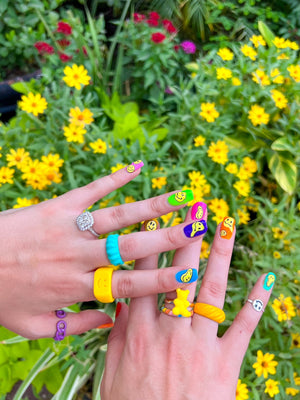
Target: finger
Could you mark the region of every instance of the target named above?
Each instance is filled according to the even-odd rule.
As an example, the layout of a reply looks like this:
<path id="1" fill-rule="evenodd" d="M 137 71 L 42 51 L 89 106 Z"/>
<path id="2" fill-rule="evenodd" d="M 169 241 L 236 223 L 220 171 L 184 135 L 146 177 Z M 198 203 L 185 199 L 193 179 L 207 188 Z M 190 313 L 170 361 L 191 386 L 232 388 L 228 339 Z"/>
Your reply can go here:
<path id="1" fill-rule="evenodd" d="M 269 273 L 270 274 L 265 274 L 260 277 L 249 295 L 249 299 L 254 300 L 259 300 L 255 304 L 247 302 L 245 304 L 234 320 L 231 326 L 224 335 L 221 340 L 222 344 L 227 351 L 231 353 L 230 359 L 239 369 L 241 364 L 249 343 L 251 337 L 259 321 L 263 314 L 263 312 L 260 308 L 262 303 L 263 310 L 265 308 L 269 300 L 276 278 L 275 274 Z M 235 357 L 232 357 L 233 353 Z"/>
<path id="2" fill-rule="evenodd" d="M 174 198 L 174 195 L 181 192 L 172 192 L 146 200 L 136 202 L 108 208 L 101 210 L 93 211 L 94 222 L 95 220 L 94 227 L 95 231 L 101 234 L 108 233 L 140 222 L 142 221 L 151 220 L 155 218 L 168 213 L 171 211 L 175 211 L 185 206 L 186 204 L 192 197 L 191 191 L 187 191 L 188 195 L 186 199 L 177 204 L 170 204 L 170 199 Z"/>
<path id="3" fill-rule="evenodd" d="M 118 188 L 123 186 L 139 175 L 143 162 L 136 164 L 135 171 L 131 172 L 127 170 L 128 166 L 119 170 L 114 173 L 104 177 L 96 180 L 80 188 L 74 189 L 64 194 L 57 199 L 62 202 L 69 207 L 71 203 L 71 205 L 80 212 L 87 208 L 100 199 Z"/>
<path id="4" fill-rule="evenodd" d="M 82 334 L 87 331 L 104 325 L 105 327 L 113 322 L 110 316 L 109 316 L 104 313 L 97 310 L 87 310 L 77 313 L 66 313 L 65 318 L 58 318 L 54 312 L 38 316 L 31 317 L 24 325 L 24 331 L 22 335 L 30 339 L 47 338 L 54 338 L 57 330 L 57 324 L 60 320 L 64 321 L 66 325 L 65 330 L 65 336 Z"/>
<path id="5" fill-rule="evenodd" d="M 197 298 L 197 302 L 209 304 L 219 308 L 223 308 L 224 301 L 227 285 L 228 272 L 234 243 L 235 231 L 235 223 L 233 218 L 226 217 L 221 224 L 218 225 L 211 250 L 208 261 L 207 268 L 205 272 Z M 214 339 L 218 329 L 218 323 L 195 313 L 193 317 L 193 327 Z M 227 236 L 223 236 L 227 224 L 230 231 L 227 232 Z"/>

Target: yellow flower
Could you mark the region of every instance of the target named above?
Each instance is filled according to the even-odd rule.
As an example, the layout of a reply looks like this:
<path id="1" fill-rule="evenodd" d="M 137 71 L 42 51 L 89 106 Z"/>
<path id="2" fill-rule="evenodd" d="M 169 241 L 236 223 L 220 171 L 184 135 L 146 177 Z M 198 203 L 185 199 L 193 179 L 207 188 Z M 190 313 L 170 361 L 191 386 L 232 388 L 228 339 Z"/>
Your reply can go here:
<path id="1" fill-rule="evenodd" d="M 282 60 L 287 59 L 287 61 L 290 57 L 289 56 L 288 57 L 286 53 L 282 53 L 278 56 L 277 57 L 278 60 Z"/>
<path id="2" fill-rule="evenodd" d="M 300 333 L 293 333 L 291 334 L 292 338 L 292 343 L 290 348 L 292 349 L 295 348 L 300 348 Z"/>
<path id="3" fill-rule="evenodd" d="M 194 138 L 194 143 L 195 147 L 203 146 L 205 144 L 206 138 L 204 136 L 200 135 Z"/>
<path id="4" fill-rule="evenodd" d="M 22 177 L 26 182 L 27 185 L 33 187 L 31 188 L 36 189 L 43 190 L 49 183 L 49 182 L 45 175 L 47 167 L 47 166 L 38 160 L 31 160 L 27 163 L 28 164 L 23 166 L 22 171 L 23 172 Z"/>
<path id="5" fill-rule="evenodd" d="M 280 259 L 281 258 L 281 254 L 277 251 L 274 251 L 273 253 L 273 257 L 276 259 Z"/>
<path id="6" fill-rule="evenodd" d="M 273 100 L 274 100 L 276 107 L 280 108 L 281 109 L 285 108 L 287 106 L 288 102 L 287 98 L 279 91 L 274 89 L 272 90 L 271 91 L 271 95 Z"/>
<path id="7" fill-rule="evenodd" d="M 226 80 L 232 77 L 232 73 L 230 69 L 222 67 L 221 68 L 217 68 L 217 79 L 220 80 L 222 80 L 220 79 Z"/>
<path id="8" fill-rule="evenodd" d="M 248 168 L 243 165 L 239 168 L 239 170 L 237 174 L 236 174 L 239 179 L 242 180 L 247 180 L 253 176 L 253 174 Z"/>
<path id="9" fill-rule="evenodd" d="M 210 252 L 210 244 L 204 240 L 202 242 L 200 257 L 200 259 L 208 259 Z"/>
<path id="10" fill-rule="evenodd" d="M 50 153 L 46 156 L 42 156 L 42 162 L 50 168 L 56 170 L 57 172 L 62 165 L 63 165 L 64 161 L 64 160 L 60 158 L 59 154 L 54 154 Z"/>
<path id="11" fill-rule="evenodd" d="M 74 63 L 71 68 L 69 65 L 64 68 L 64 73 L 66 75 L 62 78 L 69 87 L 74 87 L 78 90 L 82 89 L 81 88 L 81 84 L 84 85 L 88 85 L 91 79 L 87 74 L 89 72 L 85 69 L 83 65 L 78 66 Z"/>
<path id="12" fill-rule="evenodd" d="M 261 35 L 253 35 L 250 39 L 250 40 L 257 49 L 260 46 L 258 45 L 266 46 L 266 42 L 265 41 Z"/>
<path id="13" fill-rule="evenodd" d="M 192 72 L 190 76 L 191 76 L 191 79 L 195 79 L 193 78 L 197 77 L 197 73 L 196 72 Z"/>
<path id="14" fill-rule="evenodd" d="M 246 206 L 244 206 L 240 209 L 237 209 L 237 213 L 239 217 L 239 225 L 243 224 L 247 225 L 250 220 L 250 214 L 247 210 Z"/>
<path id="15" fill-rule="evenodd" d="M 236 175 L 238 171 L 238 167 L 236 163 L 230 163 L 226 166 L 225 170 L 231 174 L 235 175 L 235 173 Z"/>
<path id="16" fill-rule="evenodd" d="M 285 42 L 285 46 L 288 48 L 295 50 L 299 50 L 299 45 L 295 42 L 293 42 L 288 39 Z"/>
<path id="17" fill-rule="evenodd" d="M 285 298 L 283 294 L 280 294 L 279 298 L 274 300 L 272 306 L 273 309 L 277 315 L 279 323 L 280 322 L 290 320 L 295 316 L 296 316 L 296 310 L 291 298 L 292 297 L 286 297 Z"/>
<path id="18" fill-rule="evenodd" d="M 90 146 L 93 150 L 94 153 L 99 153 L 106 154 L 107 150 L 107 146 L 105 142 L 101 139 L 100 138 L 94 142 L 90 142 Z"/>
<path id="19" fill-rule="evenodd" d="M 125 165 L 120 163 L 117 163 L 117 165 L 112 167 L 111 168 L 112 173 L 113 173 L 125 167 Z"/>
<path id="20" fill-rule="evenodd" d="M 218 223 L 220 223 L 229 213 L 229 207 L 226 201 L 222 199 L 218 199 L 217 198 L 213 199 L 208 202 L 208 206 L 209 208 L 215 215 L 212 219 Z"/>
<path id="21" fill-rule="evenodd" d="M 273 43 L 277 48 L 282 49 L 286 48 L 285 41 L 285 39 L 283 38 L 275 37 L 275 40 L 274 38 Z"/>
<path id="22" fill-rule="evenodd" d="M 229 61 L 233 59 L 234 55 L 232 51 L 230 49 L 226 48 L 220 48 L 218 52 L 216 53 L 225 61 Z"/>
<path id="23" fill-rule="evenodd" d="M 30 206 L 38 203 L 38 201 L 35 197 L 34 199 L 20 198 L 18 196 L 17 201 L 17 203 L 12 207 L 15 208 L 21 208 Z"/>
<path id="24" fill-rule="evenodd" d="M 249 398 L 248 393 L 249 392 L 246 384 L 244 383 L 242 383 L 241 379 L 238 379 L 238 382 L 236 390 L 236 400 L 247 400 Z"/>
<path id="25" fill-rule="evenodd" d="M 165 225 L 167 225 L 172 218 L 174 217 L 174 220 L 173 218 L 171 226 L 175 226 L 181 223 L 182 221 L 183 220 L 179 217 L 177 217 L 177 213 L 169 212 L 171 213 L 169 213 L 165 215 L 161 216 L 161 218 Z"/>
<path id="26" fill-rule="evenodd" d="M 261 86 L 266 86 L 271 84 L 270 80 L 268 76 L 263 70 L 259 69 L 258 69 L 253 73 L 252 74 L 252 80 L 257 83 L 263 85 Z"/>
<path id="27" fill-rule="evenodd" d="M 287 69 L 290 75 L 296 82 L 300 82 L 300 65 L 290 65 Z"/>
<path id="28" fill-rule="evenodd" d="M 235 182 L 233 186 L 238 192 L 241 196 L 248 197 L 250 192 L 250 185 L 249 181 L 244 180 L 240 180 L 236 182 Z"/>
<path id="29" fill-rule="evenodd" d="M 189 178 L 191 182 L 191 187 L 194 188 L 200 187 L 204 186 L 207 182 L 205 176 L 198 171 L 193 171 L 189 173 L 188 174 Z"/>
<path id="30" fill-rule="evenodd" d="M 46 181 L 47 179 L 47 183 L 49 186 L 52 182 L 57 183 L 61 183 L 62 179 L 62 175 L 58 170 L 57 168 L 52 168 L 45 164 L 44 164 L 46 167 L 44 174 Z"/>
<path id="31" fill-rule="evenodd" d="M 78 106 L 74 108 L 71 108 L 69 114 L 70 118 L 69 119 L 70 123 L 78 124 L 83 126 L 91 124 L 94 120 L 93 118 L 93 114 L 90 110 L 86 108 L 81 111 Z"/>
<path id="32" fill-rule="evenodd" d="M 295 388 L 289 387 L 285 389 L 285 393 L 288 395 L 295 396 L 300 392 L 300 390 Z"/>
<path id="33" fill-rule="evenodd" d="M 0 187 L 1 185 L 6 183 L 13 184 L 13 177 L 15 170 L 4 166 L 0 168 Z"/>
<path id="34" fill-rule="evenodd" d="M 263 124 L 267 124 L 269 121 L 269 114 L 265 113 L 265 109 L 264 108 L 256 104 L 251 106 L 251 110 L 247 113 L 250 115 L 248 117 L 251 121 L 254 126 L 255 126 Z"/>
<path id="35" fill-rule="evenodd" d="M 279 363 L 277 361 L 273 360 L 275 356 L 274 354 L 268 353 L 263 354 L 261 350 L 257 350 L 257 360 L 252 366 L 255 370 L 256 375 L 259 377 L 263 375 L 265 380 L 268 376 L 268 374 L 274 375 L 276 372 L 276 367 Z"/>
<path id="36" fill-rule="evenodd" d="M 258 211 L 259 203 L 258 201 L 251 197 L 247 198 L 246 200 L 248 204 L 248 206 L 247 206 L 249 210 L 256 212 Z"/>
<path id="37" fill-rule="evenodd" d="M 219 117 L 219 113 L 215 108 L 215 103 L 202 103 L 201 106 L 201 112 L 198 114 L 201 116 L 208 122 L 213 122 Z"/>
<path id="38" fill-rule="evenodd" d="M 266 393 L 272 398 L 277 394 L 279 393 L 279 387 L 278 389 L 279 382 L 271 379 L 268 379 L 265 383 L 266 387 L 264 392 Z"/>
<path id="39" fill-rule="evenodd" d="M 232 80 L 232 84 L 235 86 L 240 86 L 241 84 L 241 82 L 239 78 L 235 77 L 233 77 Z"/>
<path id="40" fill-rule="evenodd" d="M 84 143 L 84 134 L 86 133 L 86 129 L 82 128 L 84 127 L 73 123 L 66 127 L 63 127 L 64 132 L 64 136 L 65 136 L 67 141 L 70 142 Z"/>
<path id="41" fill-rule="evenodd" d="M 153 189 L 157 188 L 160 189 L 167 184 L 167 178 L 165 177 L 159 177 L 157 178 L 152 178 L 152 187 Z"/>
<path id="42" fill-rule="evenodd" d="M 270 74 L 270 75 L 273 79 L 273 82 L 276 83 L 280 84 L 284 83 L 284 78 L 280 73 L 279 69 L 277 68 L 273 68 Z"/>
<path id="43" fill-rule="evenodd" d="M 250 58 L 250 59 L 254 61 L 256 59 L 257 53 L 252 47 L 247 45 L 243 45 L 241 48 L 242 53 L 246 56 Z"/>
<path id="44" fill-rule="evenodd" d="M 228 160 L 228 152 L 229 150 L 227 144 L 222 140 L 218 140 L 216 143 L 214 142 L 211 143 L 207 152 L 208 156 L 215 162 L 224 165 Z"/>
<path id="45" fill-rule="evenodd" d="M 248 171 L 253 174 L 253 173 L 257 172 L 257 165 L 256 161 L 247 156 L 243 158 L 243 167 Z"/>
<path id="46" fill-rule="evenodd" d="M 38 115 L 43 113 L 47 107 L 47 103 L 46 101 L 39 93 L 35 95 L 31 92 L 27 96 L 23 95 L 19 104 L 20 109 L 28 113 L 32 113 L 34 116 L 38 116 Z"/>
<path id="47" fill-rule="evenodd" d="M 29 154 L 24 148 L 18 148 L 17 150 L 11 149 L 10 150 L 8 154 L 7 152 L 6 158 L 8 167 L 16 166 L 19 169 L 21 169 L 23 164 L 28 162 L 27 161 L 30 159 Z"/>
<path id="48" fill-rule="evenodd" d="M 280 240 L 285 238 L 288 233 L 288 232 L 283 230 L 282 228 L 278 227 L 272 227 L 273 237 L 276 239 L 280 239 Z"/>
<path id="49" fill-rule="evenodd" d="M 135 202 L 135 200 L 133 196 L 126 196 L 124 200 L 126 204 L 127 203 L 131 203 Z"/>

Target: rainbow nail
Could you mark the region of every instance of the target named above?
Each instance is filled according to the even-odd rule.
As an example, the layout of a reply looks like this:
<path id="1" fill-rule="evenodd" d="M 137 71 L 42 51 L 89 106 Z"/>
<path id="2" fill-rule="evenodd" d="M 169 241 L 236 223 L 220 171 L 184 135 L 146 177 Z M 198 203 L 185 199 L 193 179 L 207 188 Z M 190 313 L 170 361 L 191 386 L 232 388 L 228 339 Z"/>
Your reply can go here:
<path id="1" fill-rule="evenodd" d="M 184 227 L 184 233 L 187 237 L 192 238 L 197 236 L 202 235 L 207 231 L 207 225 L 205 220 L 201 220 L 201 221 L 194 222 Z"/>
<path id="2" fill-rule="evenodd" d="M 137 160 L 126 167 L 127 172 L 132 173 L 144 166 L 144 164 L 142 160 Z"/>
<path id="3" fill-rule="evenodd" d="M 272 289 L 276 280 L 276 275 L 273 273 L 271 272 L 267 274 L 264 280 L 263 288 L 268 291 Z"/>
<path id="4" fill-rule="evenodd" d="M 235 219 L 231 217 L 225 217 L 220 227 L 220 237 L 223 239 L 230 239 L 232 236 L 234 230 L 235 224 Z"/>
<path id="5" fill-rule="evenodd" d="M 202 202 L 197 202 L 192 206 L 191 213 L 191 218 L 194 220 L 200 220 L 204 217 L 207 207 L 208 206 L 204 203 Z"/>
<path id="6" fill-rule="evenodd" d="M 180 191 L 169 196 L 168 201 L 170 205 L 176 206 L 184 204 L 194 199 L 193 191 L 189 189 L 186 190 Z"/>
<path id="7" fill-rule="evenodd" d="M 188 284 L 197 281 L 198 277 L 198 273 L 197 269 L 193 268 L 189 268 L 176 273 L 175 278 L 177 282 L 181 283 L 185 283 Z"/>

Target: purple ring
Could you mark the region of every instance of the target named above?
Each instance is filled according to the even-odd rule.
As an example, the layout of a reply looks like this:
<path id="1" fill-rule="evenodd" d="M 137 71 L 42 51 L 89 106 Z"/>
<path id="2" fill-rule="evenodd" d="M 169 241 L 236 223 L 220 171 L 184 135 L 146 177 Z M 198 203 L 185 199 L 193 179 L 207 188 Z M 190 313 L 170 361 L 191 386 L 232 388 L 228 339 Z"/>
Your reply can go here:
<path id="1" fill-rule="evenodd" d="M 64 339 L 66 334 L 66 329 L 67 325 L 66 321 L 62 320 L 59 320 L 56 325 L 56 333 L 54 337 L 54 340 L 60 341 Z M 57 310 L 56 312 L 56 316 L 59 318 L 63 318 L 67 315 L 65 311 L 61 310 Z"/>

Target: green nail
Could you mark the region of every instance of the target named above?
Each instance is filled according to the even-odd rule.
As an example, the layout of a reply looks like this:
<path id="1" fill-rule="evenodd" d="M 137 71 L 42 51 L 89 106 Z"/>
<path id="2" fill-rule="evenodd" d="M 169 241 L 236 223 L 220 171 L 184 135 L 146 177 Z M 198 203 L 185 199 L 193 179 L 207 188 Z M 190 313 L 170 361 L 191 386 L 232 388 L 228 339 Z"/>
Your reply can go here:
<path id="1" fill-rule="evenodd" d="M 276 279 L 276 275 L 273 273 L 271 272 L 267 274 L 264 281 L 263 288 L 268 291 L 271 290 L 274 284 Z"/>
<path id="2" fill-rule="evenodd" d="M 187 190 L 180 191 L 171 195 L 168 199 L 169 204 L 176 206 L 184 204 L 194 199 L 193 191 L 189 189 Z"/>

